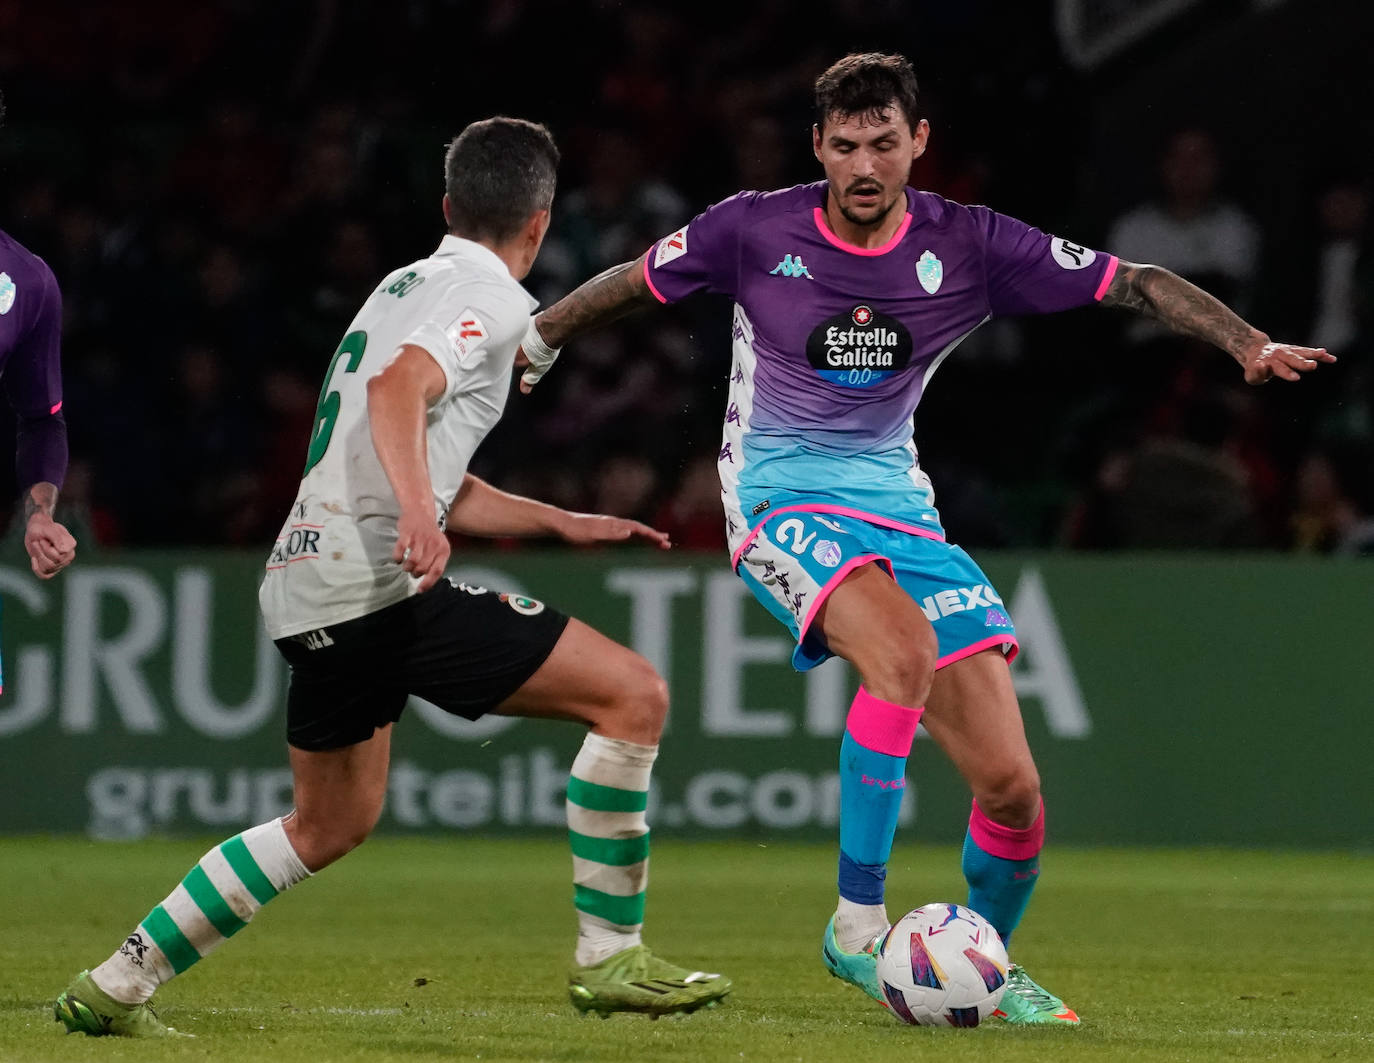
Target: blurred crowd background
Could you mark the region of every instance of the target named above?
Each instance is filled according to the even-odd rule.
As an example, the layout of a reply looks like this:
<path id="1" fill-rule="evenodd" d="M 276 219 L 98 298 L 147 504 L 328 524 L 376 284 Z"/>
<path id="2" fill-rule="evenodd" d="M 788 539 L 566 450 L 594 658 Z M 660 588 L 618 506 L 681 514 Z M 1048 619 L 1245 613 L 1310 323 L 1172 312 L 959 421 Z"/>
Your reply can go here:
<path id="1" fill-rule="evenodd" d="M 401 0 L 391 4 L 231 1 L 34 4 L 0 0 L 0 84 L 10 113 L 0 136 L 0 225 L 50 262 L 65 293 L 64 364 L 72 460 L 62 512 L 85 546 L 270 545 L 297 488 L 323 371 L 352 314 L 387 270 L 429 253 L 441 236 L 442 152 L 466 122 L 501 112 L 547 122 L 565 153 L 552 230 L 528 287 L 545 305 L 741 188 L 778 188 L 821 176 L 810 154 L 811 86 L 819 71 L 849 50 L 897 50 L 914 59 L 934 137 L 912 183 L 965 202 L 979 202 L 1127 259 L 1165 264 L 1219 295 L 1276 338 L 1328 346 L 1342 361 L 1299 384 L 1247 389 L 1227 356 L 1102 309 L 986 325 L 944 364 L 917 415 L 916 437 L 951 538 L 967 546 L 1248 548 L 1355 553 L 1374 550 L 1374 230 L 1371 226 L 1371 7 L 1348 0 L 1200 2 L 1105 59 L 1071 62 L 1053 1 L 676 3 Z M 505 488 L 572 507 L 649 519 L 691 548 L 723 545 L 715 464 L 729 355 L 729 306 L 702 296 L 578 342 L 530 399 L 515 395 L 472 470 Z"/>

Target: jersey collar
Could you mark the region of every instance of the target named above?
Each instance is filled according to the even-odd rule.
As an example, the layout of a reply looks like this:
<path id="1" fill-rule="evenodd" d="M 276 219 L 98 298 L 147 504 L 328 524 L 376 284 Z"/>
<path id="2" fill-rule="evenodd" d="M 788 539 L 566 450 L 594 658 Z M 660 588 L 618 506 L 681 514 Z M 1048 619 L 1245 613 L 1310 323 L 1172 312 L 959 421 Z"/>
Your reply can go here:
<path id="1" fill-rule="evenodd" d="M 463 258 L 485 267 L 498 275 L 502 280 L 517 287 L 525 298 L 531 309 L 538 307 L 538 301 L 517 281 L 513 278 L 507 265 L 494 251 L 477 242 L 451 234 L 445 234 L 434 254 L 436 256 L 449 256 Z"/>
<path id="2" fill-rule="evenodd" d="M 908 187 L 905 191 L 908 209 L 906 214 L 898 229 L 888 241 L 879 247 L 873 248 L 862 248 L 844 241 L 831 230 L 827 222 L 824 205 L 826 192 L 822 182 L 822 205 L 816 206 L 813 210 L 814 223 L 822 236 L 835 247 L 850 254 L 867 257 L 874 257 L 884 255 L 898 246 L 906 235 L 913 221 L 912 200 L 912 190 Z"/>

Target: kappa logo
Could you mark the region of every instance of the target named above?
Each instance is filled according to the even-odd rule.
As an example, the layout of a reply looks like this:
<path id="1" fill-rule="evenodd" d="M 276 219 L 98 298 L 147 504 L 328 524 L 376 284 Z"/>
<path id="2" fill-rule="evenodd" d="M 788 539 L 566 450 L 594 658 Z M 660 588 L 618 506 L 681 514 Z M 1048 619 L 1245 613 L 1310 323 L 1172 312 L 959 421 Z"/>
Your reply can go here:
<path id="1" fill-rule="evenodd" d="M 8 273 L 0 271 L 0 315 L 7 314 L 12 307 L 16 298 L 17 286 Z"/>
<path id="2" fill-rule="evenodd" d="M 814 279 L 805 265 L 800 255 L 794 256 L 787 253 L 774 269 L 770 271 L 770 275 L 780 275 L 791 278 L 804 277 L 808 279 Z"/>
<path id="3" fill-rule="evenodd" d="M 932 295 L 936 293 L 940 287 L 943 279 L 943 265 L 940 260 L 931 250 L 927 249 L 921 255 L 915 266 L 918 280 L 922 287 L 927 293 Z"/>
<path id="4" fill-rule="evenodd" d="M 488 332 L 480 317 L 470 308 L 465 308 L 445 331 L 461 362 L 472 354 L 488 339 Z"/>
<path id="5" fill-rule="evenodd" d="M 674 233 L 662 239 L 659 243 L 655 254 L 654 267 L 658 268 L 686 254 L 688 247 L 687 240 L 688 226 L 685 226 Z"/>
<path id="6" fill-rule="evenodd" d="M 1003 605 L 1003 601 L 992 588 L 984 585 L 977 585 L 973 587 L 942 590 L 924 598 L 920 603 L 923 613 L 932 622 L 954 613 L 980 608 L 988 608 L 990 619 L 994 609 Z M 1010 626 L 1009 617 L 1007 624 L 998 626 Z"/>
<path id="7" fill-rule="evenodd" d="M 1056 263 L 1066 270 L 1077 270 L 1085 268 L 1093 263 L 1096 257 L 1096 252 L 1083 246 L 1061 238 L 1052 238 L 1051 253 Z"/>

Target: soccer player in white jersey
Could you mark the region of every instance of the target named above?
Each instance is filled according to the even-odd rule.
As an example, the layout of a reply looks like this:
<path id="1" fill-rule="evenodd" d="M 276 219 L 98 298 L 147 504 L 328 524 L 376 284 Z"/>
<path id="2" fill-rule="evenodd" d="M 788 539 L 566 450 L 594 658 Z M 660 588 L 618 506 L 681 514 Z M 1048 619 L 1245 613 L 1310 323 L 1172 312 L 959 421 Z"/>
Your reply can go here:
<path id="1" fill-rule="evenodd" d="M 1163 268 L 1127 263 L 982 207 L 968 207 L 907 186 L 929 136 L 910 63 L 898 55 L 850 55 L 819 76 L 812 147 L 826 180 L 772 192 L 744 192 L 716 204 L 632 262 L 611 268 L 534 318 L 522 346 L 527 391 L 570 339 L 633 309 L 709 290 L 734 300 L 734 357 L 719 464 L 732 565 L 754 594 L 795 636 L 794 665 L 805 670 L 836 654 L 853 663 L 862 679 L 841 743 L 839 903 L 824 933 L 822 956 L 830 971 L 886 1003 L 874 968 L 873 943 L 888 928 L 884 886 L 909 751 L 922 712 L 929 733 L 962 773 L 974 798 L 962 856 L 969 901 L 1010 942 L 1037 880 L 1045 826 L 1040 787 L 1007 665 L 1018 641 L 1002 600 L 971 558 L 944 538 L 930 480 L 920 468 L 913 441 L 913 413 L 935 370 L 964 337 L 993 316 L 1052 312 L 1094 302 L 1129 307 L 1224 349 L 1240 364 L 1249 383 L 1293 379 L 1332 358 L 1326 351 L 1273 343 L 1215 299 Z M 999 1016 L 1013 1024 L 1076 1024 L 1077 1014 L 1013 964 Z"/>
<path id="2" fill-rule="evenodd" d="M 337 860 L 364 840 L 377 822 L 386 793 L 391 730 L 412 693 L 471 720 L 485 713 L 578 720 L 590 730 L 572 766 L 567 803 L 579 931 L 568 991 L 581 1011 L 688 1012 L 717 1003 L 732 987 L 727 978 L 662 962 L 640 940 L 648 865 L 647 790 L 667 707 L 666 685 L 644 658 L 537 601 L 442 579 L 450 553 L 444 527 L 477 536 L 556 535 L 576 544 L 642 538 L 666 548 L 666 535 L 635 521 L 567 511 L 501 492 L 466 472 L 472 453 L 503 412 L 520 337 L 535 304 L 518 282 L 529 272 L 548 227 L 559 152 L 545 127 L 502 116 L 470 125 L 448 146 L 444 209 L 449 232 L 433 255 L 387 275 L 355 317 L 326 370 L 300 491 L 267 563 L 260 596 L 267 629 L 291 667 L 287 727 L 296 809 L 213 847 L 103 964 L 78 976 L 56 1001 L 54 1014 L 70 1031 L 137 1036 L 169 1034 L 147 1003 L 157 987 L 197 962 L 242 927 L 273 897 Z"/>

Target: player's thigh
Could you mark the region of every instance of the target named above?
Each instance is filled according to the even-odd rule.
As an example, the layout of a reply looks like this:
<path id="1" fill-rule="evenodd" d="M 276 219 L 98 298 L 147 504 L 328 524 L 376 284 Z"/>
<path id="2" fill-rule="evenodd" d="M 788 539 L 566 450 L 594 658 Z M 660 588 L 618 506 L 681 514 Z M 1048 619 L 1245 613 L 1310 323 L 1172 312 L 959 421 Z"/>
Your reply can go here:
<path id="1" fill-rule="evenodd" d="M 516 691 L 495 709 L 498 714 L 576 720 L 597 728 L 628 713 L 641 713 L 660 722 L 667 706 L 667 686 L 647 659 L 574 618 L 570 618 L 556 645 L 541 666 Z"/>
<path id="2" fill-rule="evenodd" d="M 1028 826 L 1038 810 L 1039 782 L 1006 660 L 1000 650 L 990 647 L 937 669 L 922 720 L 927 731 L 960 771 L 986 812 L 1008 807 L 1021 810 Z"/>
<path id="3" fill-rule="evenodd" d="M 925 686 L 934 667 L 936 642 L 932 626 L 919 607 L 889 573 L 881 561 L 873 561 L 851 570 L 826 598 L 818 610 L 815 625 L 830 651 L 853 663 L 870 685 L 876 676 L 889 675 Z"/>

